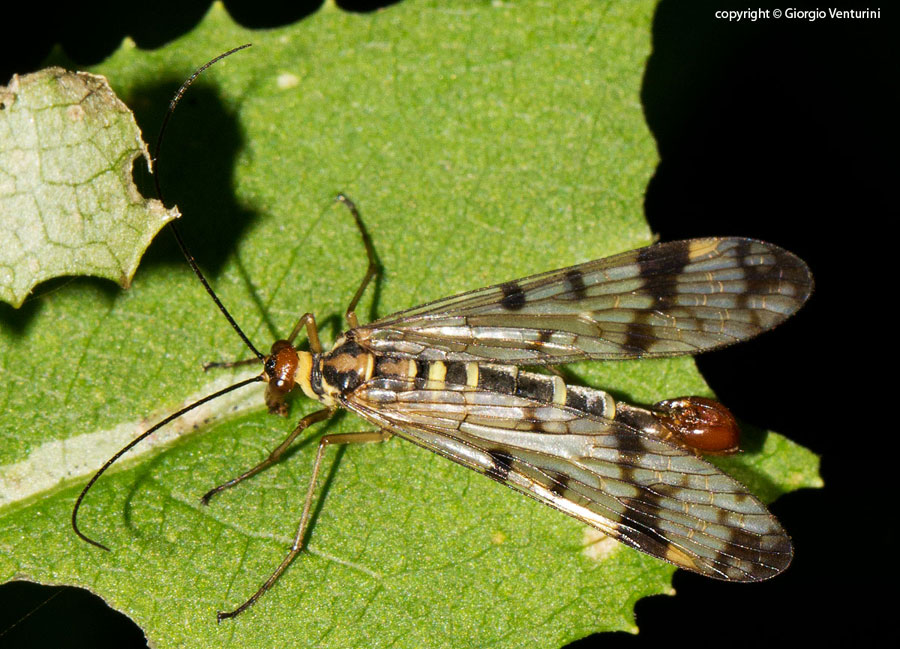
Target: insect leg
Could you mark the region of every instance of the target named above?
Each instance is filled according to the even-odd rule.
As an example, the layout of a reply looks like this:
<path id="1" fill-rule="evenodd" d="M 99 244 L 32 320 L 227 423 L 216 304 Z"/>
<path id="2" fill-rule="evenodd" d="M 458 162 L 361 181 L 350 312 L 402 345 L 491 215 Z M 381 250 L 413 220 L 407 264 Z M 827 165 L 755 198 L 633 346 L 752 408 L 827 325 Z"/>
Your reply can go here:
<path id="1" fill-rule="evenodd" d="M 207 505 L 211 497 L 224 490 L 231 487 L 248 478 L 253 476 L 277 462 L 287 449 L 300 433 L 312 424 L 317 423 L 333 416 L 336 410 L 327 408 L 312 413 L 303 418 L 282 443 L 270 453 L 266 459 L 242 474 L 214 488 L 202 496 L 201 503 Z"/>
<path id="2" fill-rule="evenodd" d="M 290 550 L 282 562 L 264 584 L 245 602 L 237 608 L 229 612 L 217 612 L 218 621 L 236 616 L 254 604 L 275 582 L 286 569 L 303 548 L 318 476 L 325 449 L 330 445 L 341 444 L 383 442 L 391 438 L 393 434 L 385 430 L 328 435 L 323 436 L 319 444 L 297 532 Z"/>
<path id="3" fill-rule="evenodd" d="M 362 238 L 368 258 L 368 265 L 365 275 L 356 292 L 350 302 L 345 313 L 345 317 L 351 329 L 358 327 L 359 323 L 355 311 L 357 305 L 368 284 L 376 274 L 379 266 L 373 243 L 363 223 L 357 208 L 351 200 L 343 194 L 339 194 L 336 199 L 346 205 L 353 216 Z"/>
<path id="4" fill-rule="evenodd" d="M 308 312 L 301 316 L 298 320 L 286 341 L 293 345 L 293 341 L 299 333 L 301 329 L 305 326 L 307 330 L 307 336 L 311 352 L 316 353 L 322 353 L 322 348 L 318 334 L 317 327 L 314 314 Z"/>

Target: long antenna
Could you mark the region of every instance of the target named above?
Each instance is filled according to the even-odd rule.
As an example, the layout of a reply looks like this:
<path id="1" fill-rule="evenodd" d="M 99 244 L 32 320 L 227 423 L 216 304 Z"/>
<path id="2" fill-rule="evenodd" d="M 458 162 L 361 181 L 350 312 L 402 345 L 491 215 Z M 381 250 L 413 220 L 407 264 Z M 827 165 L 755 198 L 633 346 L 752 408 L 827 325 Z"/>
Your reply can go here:
<path id="1" fill-rule="evenodd" d="M 247 385 L 265 380 L 266 374 L 262 374 L 241 381 L 200 399 L 168 416 L 134 439 L 108 459 L 86 484 L 79 495 L 73 508 L 71 522 L 74 531 L 79 538 L 99 548 L 109 551 L 108 547 L 88 537 L 78 529 L 77 516 L 81 505 L 88 492 L 105 471 L 127 452 L 156 431 L 167 424 L 199 406 Z M 171 100 L 159 132 L 153 156 L 154 169 L 153 173 L 157 198 L 164 203 L 159 177 L 159 157 L 165 131 L 176 107 L 188 88 L 202 72 L 220 60 L 251 45 L 247 44 L 230 50 L 214 58 L 196 70 L 181 86 Z M 265 357 L 254 346 L 235 321 L 211 287 L 184 242 L 173 221 L 169 226 L 186 260 L 216 305 L 249 349 L 262 361 Z"/>
<path id="2" fill-rule="evenodd" d="M 159 164 L 161 147 L 167 126 L 178 104 L 187 90 L 201 73 L 220 60 L 246 48 L 251 47 L 249 43 L 230 50 L 217 56 L 200 67 L 181 85 L 171 100 L 159 131 L 153 156 L 154 170 L 153 174 L 157 198 L 164 204 L 160 181 Z M 222 303 L 210 285 L 184 242 L 176 225 L 172 220 L 168 225 L 184 257 L 217 307 L 240 337 L 244 343 L 261 361 L 265 357 L 252 343 Z"/>
<path id="3" fill-rule="evenodd" d="M 227 387 L 197 401 L 168 416 L 137 437 L 117 452 L 109 459 L 104 464 L 93 476 L 85 486 L 79 495 L 73 508 L 71 520 L 73 531 L 83 540 L 99 548 L 109 551 L 109 548 L 101 543 L 90 538 L 80 531 L 77 522 L 77 515 L 81 505 L 87 493 L 103 473 L 122 456 L 144 439 L 165 425 L 197 407 L 232 391 L 253 383 L 263 381 L 263 375 L 260 374 Z"/>

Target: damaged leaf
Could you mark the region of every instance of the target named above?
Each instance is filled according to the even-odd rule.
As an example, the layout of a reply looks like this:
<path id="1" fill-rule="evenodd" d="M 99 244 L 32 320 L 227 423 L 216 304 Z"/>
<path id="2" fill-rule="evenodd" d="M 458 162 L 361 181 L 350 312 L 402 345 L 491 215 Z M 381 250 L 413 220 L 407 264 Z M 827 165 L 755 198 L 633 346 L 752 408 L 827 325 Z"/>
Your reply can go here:
<path id="1" fill-rule="evenodd" d="M 179 215 L 176 209 L 166 210 L 158 200 L 143 198 L 132 181 L 132 164 L 140 154 L 151 164 L 147 149 L 131 111 L 114 93 L 104 77 L 81 72 L 70 73 L 60 68 L 49 68 L 33 74 L 13 77 L 8 87 L 0 88 L 0 241 L 0 298 L 18 308 L 36 285 L 55 276 L 86 275 L 108 278 L 127 288 L 144 251 L 161 227 Z"/>

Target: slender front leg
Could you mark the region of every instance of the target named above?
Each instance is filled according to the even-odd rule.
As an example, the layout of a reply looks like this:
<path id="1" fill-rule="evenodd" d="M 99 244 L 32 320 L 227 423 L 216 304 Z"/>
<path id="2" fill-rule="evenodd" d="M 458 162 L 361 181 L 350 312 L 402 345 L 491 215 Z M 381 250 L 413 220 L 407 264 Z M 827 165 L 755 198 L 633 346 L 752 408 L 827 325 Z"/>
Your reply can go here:
<path id="1" fill-rule="evenodd" d="M 201 503 L 207 506 L 211 497 L 222 491 L 235 485 L 267 468 L 279 460 L 290 445 L 302 431 L 311 425 L 329 418 L 335 414 L 336 409 L 322 409 L 304 417 L 282 443 L 270 453 L 266 459 L 239 476 L 214 488 L 202 496 Z"/>
<path id="2" fill-rule="evenodd" d="M 359 326 L 358 320 L 355 311 L 357 305 L 368 284 L 378 271 L 378 262 L 373 243 L 363 223 L 357 208 L 353 202 L 343 194 L 339 194 L 336 199 L 347 206 L 354 218 L 357 226 L 361 234 L 368 258 L 368 266 L 364 277 L 346 310 L 345 317 L 351 330 Z"/>
<path id="3" fill-rule="evenodd" d="M 314 493 L 321 463 L 326 449 L 329 445 L 341 444 L 381 442 L 390 438 L 392 434 L 386 430 L 337 434 L 323 436 L 319 444 L 297 532 L 290 550 L 285 558 L 265 583 L 245 602 L 237 608 L 229 612 L 217 612 L 218 621 L 236 616 L 254 604 L 275 582 L 305 546 L 305 536 L 309 521 Z"/>
<path id="4" fill-rule="evenodd" d="M 315 318 L 312 313 L 307 312 L 298 320 L 286 341 L 292 344 L 294 340 L 304 326 L 306 327 L 310 350 L 313 353 L 317 354 L 322 352 L 322 348 L 318 334 Z"/>

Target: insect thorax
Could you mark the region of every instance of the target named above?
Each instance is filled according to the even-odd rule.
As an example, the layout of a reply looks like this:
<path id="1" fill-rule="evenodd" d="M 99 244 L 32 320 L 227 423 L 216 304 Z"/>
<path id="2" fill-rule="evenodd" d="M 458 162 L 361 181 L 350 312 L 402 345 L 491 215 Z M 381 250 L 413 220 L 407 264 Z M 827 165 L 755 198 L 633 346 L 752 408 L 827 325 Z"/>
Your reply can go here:
<path id="1" fill-rule="evenodd" d="M 375 363 L 374 355 L 354 341 L 348 341 L 342 336 L 331 351 L 325 354 L 311 355 L 308 375 L 301 377 L 298 372 L 298 381 L 306 394 L 330 406 L 339 405 L 341 395 L 351 391 L 372 377 Z"/>

